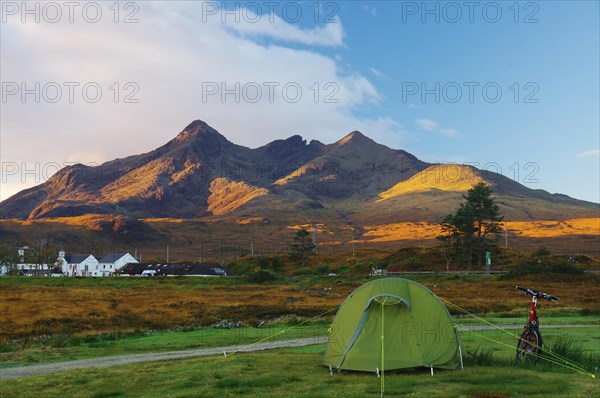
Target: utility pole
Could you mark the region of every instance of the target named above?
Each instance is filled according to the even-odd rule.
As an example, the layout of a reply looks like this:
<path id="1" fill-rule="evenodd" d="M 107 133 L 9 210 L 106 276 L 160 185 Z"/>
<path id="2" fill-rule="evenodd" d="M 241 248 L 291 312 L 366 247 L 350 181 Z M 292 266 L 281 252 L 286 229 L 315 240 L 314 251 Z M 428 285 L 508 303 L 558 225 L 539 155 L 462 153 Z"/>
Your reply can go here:
<path id="1" fill-rule="evenodd" d="M 317 236 L 317 226 L 313 226 L 313 224 L 311 221 L 312 237 L 312 242 L 315 247 L 315 253 L 318 253 Z"/>
<path id="2" fill-rule="evenodd" d="M 169 245 L 167 245 L 166 248 L 166 261 L 168 265 L 169 263 Z"/>
<path id="3" fill-rule="evenodd" d="M 508 242 L 507 229 L 505 229 L 505 248 L 508 248 Z"/>
<path id="4" fill-rule="evenodd" d="M 352 248 L 352 257 L 355 258 L 355 243 L 356 237 L 354 233 L 353 232 Z"/>

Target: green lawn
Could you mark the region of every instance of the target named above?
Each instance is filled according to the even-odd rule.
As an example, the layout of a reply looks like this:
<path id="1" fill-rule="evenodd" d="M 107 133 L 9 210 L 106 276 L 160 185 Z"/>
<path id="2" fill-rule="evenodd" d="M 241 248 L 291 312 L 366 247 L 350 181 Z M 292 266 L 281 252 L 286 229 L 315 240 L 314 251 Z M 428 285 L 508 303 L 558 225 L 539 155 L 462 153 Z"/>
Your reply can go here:
<path id="1" fill-rule="evenodd" d="M 374 374 L 351 372 L 334 373 L 330 377 L 328 369 L 321 364 L 325 345 L 312 346 L 251 353 L 236 353 L 230 355 L 148 363 L 73 371 L 23 378 L 0 383 L 0 396 L 5 397 L 38 397 L 42 390 L 45 397 L 248 397 L 358 397 L 379 396 L 381 379 Z M 514 361 L 516 339 L 512 334 L 496 330 L 474 331 L 467 330 L 460 333 L 463 344 L 465 369 L 452 371 L 436 370 L 433 378 L 427 369 L 397 372 L 387 372 L 385 378 L 386 396 L 441 397 L 457 396 L 474 397 L 508 397 L 524 395 L 538 397 L 590 397 L 600 393 L 598 378 L 592 379 L 590 375 L 560 366 L 532 365 L 516 365 Z M 326 334 L 327 324 L 322 323 L 297 327 L 273 337 L 277 333 L 288 327 L 281 324 L 262 335 L 252 334 L 249 329 L 216 329 L 163 333 L 71 347 L 62 356 L 57 354 L 54 359 L 68 359 L 119 354 L 193 348 L 253 342 L 261 339 L 307 337 Z M 570 337 L 588 353 L 595 353 L 596 366 L 600 366 L 600 330 L 592 326 L 566 329 L 548 328 L 542 329 L 546 346 L 550 347 L 559 337 Z M 586 364 L 587 371 L 594 372 L 593 365 Z"/>
<path id="2" fill-rule="evenodd" d="M 118 338 L 114 335 L 96 338 L 96 341 L 73 344 L 73 340 L 64 340 L 56 339 L 24 348 L 17 345 L 6 345 L 2 347 L 4 352 L 0 353 L 0 368 L 88 358 L 130 354 L 171 351 L 249 344 L 259 341 L 270 341 L 321 336 L 326 336 L 329 323 L 323 322 L 316 322 L 297 326 L 282 324 L 270 325 L 259 328 L 248 327 L 228 329 L 204 328 L 187 331 L 174 331 L 137 335 L 131 335 Z M 514 347 L 519 329 L 508 329 L 504 331 L 494 329 L 490 330 L 468 330 L 461 332 L 461 337 L 467 348 L 475 349 L 477 346 L 490 347 L 496 352 L 499 348 Z M 542 324 L 542 331 L 544 338 L 558 335 L 567 334 L 575 338 L 587 347 L 597 347 L 600 352 L 600 328 L 588 327 L 564 329 L 554 329 L 546 327 Z M 524 325 L 523 318 L 456 318 L 456 324 L 463 327 L 497 325 Z M 549 325 L 600 325 L 600 318 L 596 316 L 577 316 L 575 317 L 550 317 L 544 320 Z"/>
<path id="3" fill-rule="evenodd" d="M 492 330 L 465 330 L 460 333 L 460 337 L 464 347 L 464 353 L 465 360 L 473 359 L 473 355 L 478 351 L 485 350 L 490 350 L 493 356 L 494 363 L 498 363 L 508 365 L 512 363 L 515 357 L 515 349 L 518 341 L 517 336 L 520 330 L 504 330 L 494 329 Z M 558 339 L 566 339 L 571 338 L 576 344 L 580 346 L 583 352 L 596 355 L 598 360 L 600 360 L 600 329 L 595 327 L 577 327 L 568 329 L 552 328 L 542 328 L 541 331 L 543 338 L 544 346 L 549 350 Z M 587 369 L 593 373 L 594 369 Z"/>
<path id="4" fill-rule="evenodd" d="M 313 346 L 253 353 L 238 353 L 226 357 L 218 356 L 100 368 L 31 377 L 1 382 L 0 389 L 3 397 L 39 397 L 42 392 L 44 397 L 247 397 L 380 397 L 381 379 L 372 373 L 345 372 L 329 374 L 329 370 L 321 364 L 324 345 Z M 557 368 L 549 370 L 539 366 L 515 366 L 509 362 L 505 364 L 490 366 L 478 366 L 466 357 L 465 370 L 435 371 L 433 378 L 427 369 L 398 372 L 386 372 L 385 377 L 385 397 L 440 397 L 585 397 L 596 396 L 600 391 L 598 379 Z M 465 342 L 468 350 L 478 342 Z"/>

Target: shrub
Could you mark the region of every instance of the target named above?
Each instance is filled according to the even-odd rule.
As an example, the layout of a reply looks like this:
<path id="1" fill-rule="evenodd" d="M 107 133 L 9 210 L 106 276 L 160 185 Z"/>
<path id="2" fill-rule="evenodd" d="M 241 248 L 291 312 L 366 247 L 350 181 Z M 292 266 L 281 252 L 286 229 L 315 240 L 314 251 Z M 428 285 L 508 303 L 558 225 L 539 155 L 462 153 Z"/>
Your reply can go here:
<path id="1" fill-rule="evenodd" d="M 313 273 L 312 269 L 308 267 L 303 267 L 297 269 L 290 274 L 293 276 L 299 276 L 308 275 Z"/>
<path id="2" fill-rule="evenodd" d="M 467 361 L 472 363 L 477 366 L 490 366 L 495 365 L 496 361 L 493 357 L 493 349 L 489 348 L 482 348 L 479 345 L 474 352 L 467 352 L 468 356 Z"/>
<path id="3" fill-rule="evenodd" d="M 261 268 L 270 270 L 274 272 L 279 272 L 283 271 L 283 262 L 280 257 L 266 256 L 261 256 L 256 259 L 256 264 L 260 266 Z"/>
<path id="4" fill-rule="evenodd" d="M 374 262 L 368 263 L 360 262 L 351 268 L 353 272 L 358 272 L 362 273 L 365 272 L 369 273 L 370 272 L 372 268 L 376 268 L 376 263 Z"/>
<path id="5" fill-rule="evenodd" d="M 545 367 L 552 367 L 569 365 L 570 363 L 579 365 L 592 370 L 600 364 L 600 355 L 596 353 L 586 352 L 582 344 L 576 341 L 573 337 L 569 336 L 559 335 L 555 341 L 545 346 L 540 357 L 541 359 L 545 359 L 544 364 Z"/>
<path id="6" fill-rule="evenodd" d="M 233 264 L 229 266 L 229 268 L 234 274 L 242 276 L 247 275 L 252 271 L 253 267 L 254 266 L 250 263 L 244 262 L 239 262 Z"/>
<path id="7" fill-rule="evenodd" d="M 281 277 L 268 270 L 266 270 L 262 269 L 255 272 L 251 273 L 247 276 L 248 281 L 252 283 L 261 283 L 272 282 L 276 281 Z"/>
<path id="8" fill-rule="evenodd" d="M 324 264 L 317 267 L 314 272 L 317 275 L 321 275 L 328 274 L 330 269 L 330 267 L 328 264 Z"/>
<path id="9" fill-rule="evenodd" d="M 345 273 L 346 272 L 350 269 L 348 265 L 342 265 L 338 267 L 333 271 L 337 274 Z"/>
<path id="10" fill-rule="evenodd" d="M 547 257 L 551 255 L 551 253 L 549 249 L 542 245 L 531 255 L 538 258 L 543 258 Z"/>
<path id="11" fill-rule="evenodd" d="M 562 262 L 557 264 L 544 265 L 536 264 L 526 264 L 519 267 L 511 271 L 507 274 L 502 276 L 500 279 L 511 279 L 525 275 L 544 274 L 548 273 L 557 274 L 579 275 L 584 274 L 584 271 L 567 263 Z"/>
<path id="12" fill-rule="evenodd" d="M 0 353 L 6 353 L 11 352 L 15 350 L 15 345 L 0 341 Z"/>
<path id="13" fill-rule="evenodd" d="M 249 257 L 247 256 L 243 258 L 245 259 L 229 264 L 229 268 L 234 274 L 242 276 L 247 275 L 258 269 L 264 269 L 269 270 L 275 273 L 282 273 L 284 266 L 284 264 L 281 258 L 273 256 L 267 256 Z"/>

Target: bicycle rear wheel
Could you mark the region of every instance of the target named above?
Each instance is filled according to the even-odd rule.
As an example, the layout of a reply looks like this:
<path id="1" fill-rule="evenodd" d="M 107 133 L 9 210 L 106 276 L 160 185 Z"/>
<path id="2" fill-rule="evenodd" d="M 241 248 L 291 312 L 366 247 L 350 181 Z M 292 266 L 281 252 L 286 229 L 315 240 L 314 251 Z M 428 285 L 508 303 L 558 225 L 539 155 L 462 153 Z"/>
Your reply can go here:
<path id="1" fill-rule="evenodd" d="M 517 345 L 516 356 L 517 361 L 525 360 L 530 361 L 536 361 L 541 348 L 540 343 L 541 340 L 539 334 L 536 330 L 529 330 L 523 333 L 519 340 Z"/>

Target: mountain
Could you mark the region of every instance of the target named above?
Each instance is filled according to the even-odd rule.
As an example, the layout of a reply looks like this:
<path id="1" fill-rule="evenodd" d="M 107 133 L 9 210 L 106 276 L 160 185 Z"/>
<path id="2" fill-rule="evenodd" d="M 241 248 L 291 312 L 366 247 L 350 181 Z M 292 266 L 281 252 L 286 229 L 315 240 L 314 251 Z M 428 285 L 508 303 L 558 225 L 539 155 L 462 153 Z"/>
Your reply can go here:
<path id="1" fill-rule="evenodd" d="M 493 195 L 507 221 L 558 220 L 598 217 L 600 206 L 594 203 L 574 199 L 562 194 L 551 194 L 543 190 L 530 189 L 498 173 L 480 170 L 474 167 L 454 164 L 437 164 L 420 171 L 407 180 L 399 182 L 389 189 L 380 193 L 377 199 L 362 206 L 356 218 L 357 222 L 364 222 L 366 216 L 370 221 L 389 222 L 414 222 L 425 221 L 436 223 L 446 214 L 451 213 L 463 199 L 462 195 L 475 184 L 482 182 L 489 184 L 493 190 Z"/>
<path id="2" fill-rule="evenodd" d="M 95 167 L 78 164 L 64 168 L 42 184 L 22 191 L 0 203 L 0 218 L 5 221 L 0 227 L 3 233 L 13 237 L 35 232 L 24 227 L 35 221 L 38 232 L 52 234 L 42 223 L 46 221 L 72 226 L 77 225 L 99 233 L 132 232 L 128 239 L 149 240 L 176 236 L 183 242 L 222 236 L 239 240 L 256 233 L 275 242 L 295 228 L 317 222 L 333 245 L 359 239 L 357 233 L 365 241 L 400 239 L 397 231 L 402 230 L 402 239 L 418 239 L 434 236 L 436 225 L 462 201 L 462 195 L 478 181 L 490 184 L 506 220 L 512 222 L 562 222 L 568 220 L 598 218 L 600 205 L 529 188 L 501 175 L 468 166 L 449 164 L 429 164 L 404 151 L 387 148 L 355 130 L 333 144 L 324 144 L 314 140 L 308 143 L 297 135 L 253 149 L 234 144 L 203 121 L 195 120 L 166 144 L 150 152 L 110 161 Z M 243 230 L 239 236 L 232 231 Z"/>
<path id="3" fill-rule="evenodd" d="M 297 191 L 313 199 L 323 198 L 344 199 L 354 196 L 367 197 L 375 195 L 400 181 L 406 180 L 428 164 L 403 151 L 394 150 L 379 144 L 368 138 L 358 131 L 354 131 L 335 143 L 330 145 L 323 146 L 321 152 L 311 160 L 307 162 L 284 177 L 274 181 L 274 189 L 276 193 L 288 190 Z"/>
<path id="4" fill-rule="evenodd" d="M 97 167 L 90 167 L 79 164 L 62 169 L 43 184 L 20 192 L 0 204 L 1 218 L 34 219 L 81 216 L 87 214 L 116 214 L 144 218 L 150 217 L 197 218 L 212 214 L 226 214 L 263 195 L 291 197 L 307 202 L 343 199 L 355 195 L 372 196 L 411 176 L 426 165 L 406 152 L 393 150 L 377 143 L 355 131 L 333 144 L 325 145 L 317 141 L 307 143 L 299 136 L 275 141 L 256 149 L 250 149 L 232 143 L 203 121 L 196 120 L 165 145 L 153 151 L 107 162 Z"/>
<path id="5" fill-rule="evenodd" d="M 43 184 L 23 191 L 4 201 L 0 205 L 3 218 L 36 219 L 54 217 L 69 217 L 87 214 L 119 214 L 137 217 L 177 217 L 190 218 L 208 214 L 207 203 L 211 184 L 214 179 L 224 174 L 228 165 L 250 165 L 257 161 L 252 150 L 231 143 L 215 130 L 202 121 L 195 121 L 190 124 L 172 140 L 154 151 L 108 162 L 96 167 L 90 167 L 79 164 L 62 169 Z"/>

